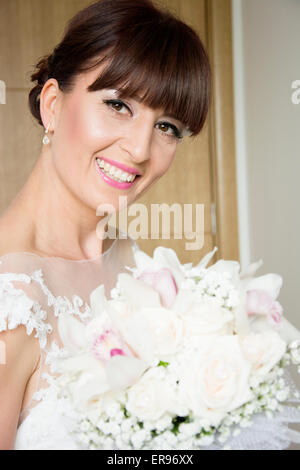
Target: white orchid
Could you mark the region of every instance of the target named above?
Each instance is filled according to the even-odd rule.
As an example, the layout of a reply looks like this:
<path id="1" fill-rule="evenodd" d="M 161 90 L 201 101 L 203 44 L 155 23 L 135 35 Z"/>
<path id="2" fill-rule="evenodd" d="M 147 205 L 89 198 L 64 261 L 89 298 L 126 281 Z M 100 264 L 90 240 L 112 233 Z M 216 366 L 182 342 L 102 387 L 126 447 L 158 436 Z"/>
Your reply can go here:
<path id="1" fill-rule="evenodd" d="M 146 253 L 141 250 L 137 250 L 134 254 L 135 261 L 136 267 L 135 271 L 137 276 L 146 271 L 158 271 L 163 268 L 166 268 L 170 271 L 174 278 L 177 286 L 179 287 L 181 283 L 185 278 L 184 269 L 183 265 L 180 262 L 175 251 L 173 249 L 162 247 L 156 247 L 153 253 L 153 257 L 148 256 Z"/>
<path id="2" fill-rule="evenodd" d="M 141 359 L 137 357 L 123 338 L 106 311 L 108 305 L 104 292 L 104 286 L 101 285 L 91 293 L 92 320 L 87 323 L 83 323 L 67 313 L 63 313 L 58 317 L 58 331 L 68 357 L 59 358 L 53 361 L 53 365 L 58 373 L 62 373 L 68 376 L 68 390 L 71 395 L 75 407 L 85 409 L 99 407 L 105 395 L 109 392 L 113 393 L 122 390 L 135 383 L 147 368 L 147 364 Z"/>
<path id="3" fill-rule="evenodd" d="M 264 261 L 260 260 L 249 265 L 240 275 L 243 286 L 247 293 L 247 312 L 251 317 L 250 322 L 252 331 L 257 333 L 275 329 L 280 335 L 283 340 L 289 343 L 295 340 L 300 340 L 300 331 L 291 324 L 283 315 L 283 308 L 277 300 L 282 286 L 283 280 L 280 275 L 272 273 L 266 274 L 258 277 L 254 277 L 255 273 L 262 265 Z"/>

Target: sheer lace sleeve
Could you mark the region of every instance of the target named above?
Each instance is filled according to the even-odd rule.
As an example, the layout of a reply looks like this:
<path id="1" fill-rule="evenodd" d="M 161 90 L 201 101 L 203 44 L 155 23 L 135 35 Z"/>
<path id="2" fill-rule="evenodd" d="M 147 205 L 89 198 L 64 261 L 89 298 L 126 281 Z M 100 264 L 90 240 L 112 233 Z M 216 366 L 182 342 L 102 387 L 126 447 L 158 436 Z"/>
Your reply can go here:
<path id="1" fill-rule="evenodd" d="M 47 313 L 41 307 L 39 303 L 31 298 L 25 293 L 28 288 L 15 287 L 21 284 L 26 286 L 32 281 L 31 277 L 25 274 L 7 273 L 2 273 L 0 276 L 0 332 L 13 329 L 21 325 L 25 325 L 27 334 L 30 335 L 34 332 L 39 341 L 41 348 L 45 348 L 47 341 L 47 334 L 51 333 L 52 329 L 51 325 L 46 322 Z"/>

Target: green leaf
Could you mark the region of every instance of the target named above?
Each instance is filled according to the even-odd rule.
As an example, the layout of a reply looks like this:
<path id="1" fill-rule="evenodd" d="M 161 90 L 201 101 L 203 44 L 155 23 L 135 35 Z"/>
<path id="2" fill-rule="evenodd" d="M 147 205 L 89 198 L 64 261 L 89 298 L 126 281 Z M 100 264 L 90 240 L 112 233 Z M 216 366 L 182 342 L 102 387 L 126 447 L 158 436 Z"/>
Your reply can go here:
<path id="1" fill-rule="evenodd" d="M 166 368 L 170 363 L 168 362 L 160 361 L 158 365 L 158 367 L 161 366 Z"/>

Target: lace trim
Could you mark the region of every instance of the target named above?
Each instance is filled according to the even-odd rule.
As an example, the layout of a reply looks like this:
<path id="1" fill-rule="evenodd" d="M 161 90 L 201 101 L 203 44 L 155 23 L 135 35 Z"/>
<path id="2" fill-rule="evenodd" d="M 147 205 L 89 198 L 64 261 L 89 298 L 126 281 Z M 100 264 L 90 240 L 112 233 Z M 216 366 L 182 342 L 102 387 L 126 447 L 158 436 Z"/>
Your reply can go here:
<path id="1" fill-rule="evenodd" d="M 80 309 L 83 305 L 83 301 L 80 296 L 76 295 L 72 295 L 72 302 L 66 297 L 59 296 L 55 297 L 47 287 L 43 279 L 43 274 L 41 269 L 34 271 L 31 278 L 40 284 L 42 290 L 48 299 L 48 306 L 53 306 L 54 314 L 57 318 L 61 313 L 68 313 L 78 315 L 81 320 L 85 320 L 91 316 L 91 308 L 86 302 L 85 304 L 83 313 Z"/>
<path id="2" fill-rule="evenodd" d="M 80 311 L 84 301 L 77 295 L 72 295 L 72 302 L 66 297 L 55 297 L 47 287 L 44 282 L 42 270 L 40 269 L 33 272 L 32 275 L 13 273 L 8 273 L 0 274 L 0 309 L 1 313 L 0 320 L 0 332 L 13 329 L 20 325 L 25 325 L 27 334 L 31 335 L 34 330 L 36 331 L 35 337 L 39 339 L 40 346 L 43 350 L 47 344 L 47 334 L 52 333 L 52 325 L 45 323 L 47 316 L 47 312 L 41 308 L 40 304 L 29 297 L 25 293 L 22 289 L 18 289 L 11 283 L 14 281 L 24 282 L 28 284 L 32 281 L 37 282 L 40 286 L 47 299 L 48 306 L 53 307 L 55 317 L 57 317 L 63 312 L 79 316 L 81 320 L 85 320 L 91 316 L 91 307 L 86 303 L 84 307 L 84 311 Z"/>
<path id="3" fill-rule="evenodd" d="M 11 330 L 21 325 L 25 325 L 27 334 L 31 335 L 34 329 L 36 332 L 35 337 L 38 338 L 41 349 L 45 348 L 47 341 L 47 334 L 52 333 L 52 328 L 50 324 L 45 323 L 47 316 L 47 312 L 42 309 L 38 302 L 28 297 L 22 289 L 15 288 L 11 281 L 20 281 L 29 284 L 31 281 L 31 277 L 25 274 L 9 273 L 0 274 L 0 309 L 1 313 L 0 320 L 0 332 L 4 331 L 8 329 Z"/>

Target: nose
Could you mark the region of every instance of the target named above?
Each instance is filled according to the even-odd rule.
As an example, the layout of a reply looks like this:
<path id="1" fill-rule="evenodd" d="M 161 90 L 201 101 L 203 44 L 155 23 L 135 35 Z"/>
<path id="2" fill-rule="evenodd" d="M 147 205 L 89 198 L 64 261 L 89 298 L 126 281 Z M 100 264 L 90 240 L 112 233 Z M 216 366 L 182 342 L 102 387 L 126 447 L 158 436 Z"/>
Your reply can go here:
<path id="1" fill-rule="evenodd" d="M 150 159 L 153 134 L 154 126 L 152 120 L 146 121 L 140 121 L 136 120 L 130 127 L 130 129 L 127 128 L 126 136 L 124 136 L 121 146 L 129 155 L 132 161 L 139 164 Z"/>

